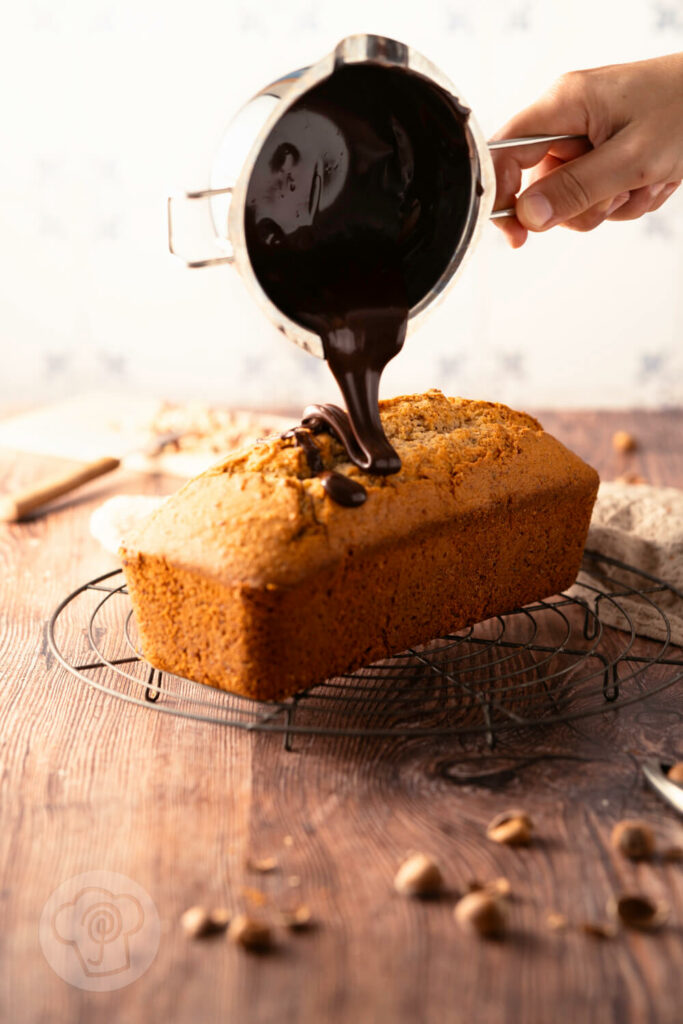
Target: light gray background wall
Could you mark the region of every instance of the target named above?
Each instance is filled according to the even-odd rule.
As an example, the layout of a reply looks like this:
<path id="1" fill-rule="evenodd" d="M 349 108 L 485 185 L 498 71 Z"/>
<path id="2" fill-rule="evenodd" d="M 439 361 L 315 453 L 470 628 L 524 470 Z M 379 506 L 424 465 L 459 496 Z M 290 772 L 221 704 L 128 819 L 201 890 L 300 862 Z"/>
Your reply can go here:
<path id="1" fill-rule="evenodd" d="M 0 70 L 3 142 L 0 151 L 0 342 L 3 350 L 0 407 L 106 387 L 242 404 L 290 406 L 337 396 L 325 367 L 297 350 L 264 321 L 231 268 L 190 272 L 175 263 L 165 249 L 165 200 L 168 190 L 205 185 L 212 149 L 227 119 L 253 92 L 282 73 L 317 59 L 348 33 L 371 30 L 410 42 L 443 68 L 461 89 L 487 135 L 568 69 L 655 56 L 683 48 L 682 0 L 575 1 L 570 4 L 516 0 L 343 0 L 288 0 L 287 4 L 240 0 L 25 0 L 4 10 Z M 385 376 L 384 395 L 437 386 L 454 393 L 500 400 L 521 406 L 652 405 L 683 402 L 683 196 L 639 222 L 607 225 L 588 236 L 557 229 L 512 253 L 492 225 L 451 297 L 413 338 Z"/>

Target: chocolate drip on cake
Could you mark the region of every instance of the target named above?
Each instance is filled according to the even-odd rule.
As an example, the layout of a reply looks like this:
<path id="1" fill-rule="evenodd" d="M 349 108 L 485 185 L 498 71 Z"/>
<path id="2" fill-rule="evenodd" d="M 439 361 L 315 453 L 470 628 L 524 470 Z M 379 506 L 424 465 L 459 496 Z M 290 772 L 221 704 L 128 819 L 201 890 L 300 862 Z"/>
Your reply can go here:
<path id="1" fill-rule="evenodd" d="M 324 466 L 321 454 L 319 448 L 309 430 L 304 427 L 294 427 L 291 432 L 287 432 L 283 437 L 293 436 L 297 445 L 301 448 L 307 461 L 310 472 L 315 475 L 320 475 L 324 470 Z"/>
<path id="2" fill-rule="evenodd" d="M 365 502 L 367 493 L 363 485 L 334 470 L 326 470 L 323 462 L 321 453 L 312 433 L 306 426 L 296 427 L 282 435 L 283 439 L 293 437 L 297 445 L 302 449 L 311 473 L 320 478 L 323 488 L 328 496 L 339 505 L 346 507 L 357 507 Z M 344 415 L 342 410 L 332 406 L 333 409 Z M 324 410 L 325 406 L 315 407 Z"/>
<path id="3" fill-rule="evenodd" d="M 349 416 L 345 411 L 335 404 L 313 404 L 306 407 L 302 417 L 302 424 L 316 433 L 326 430 L 334 436 L 343 445 L 350 461 L 366 471 L 368 467 L 364 451 L 359 446 L 352 428 Z"/>
<path id="4" fill-rule="evenodd" d="M 364 486 L 358 482 L 335 471 L 325 471 L 320 477 L 325 491 L 330 498 L 338 504 L 347 507 L 356 507 L 364 503 L 367 497 L 367 492 Z"/>

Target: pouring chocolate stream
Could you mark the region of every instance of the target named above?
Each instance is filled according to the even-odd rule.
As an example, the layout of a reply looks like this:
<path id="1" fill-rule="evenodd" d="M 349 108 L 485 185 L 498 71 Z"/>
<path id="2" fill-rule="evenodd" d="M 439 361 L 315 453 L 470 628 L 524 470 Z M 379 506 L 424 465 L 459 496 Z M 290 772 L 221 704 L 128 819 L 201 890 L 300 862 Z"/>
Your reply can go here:
<path id="1" fill-rule="evenodd" d="M 332 405 L 308 407 L 303 422 L 317 431 L 326 425 L 346 447 L 350 460 L 369 473 L 387 475 L 400 471 L 400 459 L 385 435 L 379 415 L 379 384 L 384 367 L 403 347 L 410 308 L 428 291 L 449 259 L 453 235 L 465 222 L 469 206 L 471 171 L 465 133 L 454 131 L 454 112 L 461 128 L 469 113 L 437 90 L 419 85 L 420 80 L 381 66 L 344 66 L 298 100 L 281 117 L 262 148 L 251 175 L 246 202 L 245 229 L 250 259 L 264 291 L 284 312 L 320 335 L 326 357 L 343 395 L 349 415 Z"/>

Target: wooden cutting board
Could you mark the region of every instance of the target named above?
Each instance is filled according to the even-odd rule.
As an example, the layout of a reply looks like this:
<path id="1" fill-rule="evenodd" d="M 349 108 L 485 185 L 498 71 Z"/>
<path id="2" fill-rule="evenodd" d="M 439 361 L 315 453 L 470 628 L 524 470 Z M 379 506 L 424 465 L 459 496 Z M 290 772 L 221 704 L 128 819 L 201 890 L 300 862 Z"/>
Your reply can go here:
<path id="1" fill-rule="evenodd" d="M 227 452 L 271 433 L 281 432 L 292 425 L 293 419 L 270 414 L 243 410 L 214 411 L 197 403 L 181 406 L 173 406 L 158 399 L 139 396 L 91 393 L 37 409 L 0 421 L 0 448 L 86 462 L 108 455 L 123 459 L 125 468 L 143 472 L 164 472 L 186 479 L 202 471 Z M 151 457 L 144 453 L 158 434 L 173 429 L 176 422 L 189 428 L 177 445 L 165 448 L 160 454 Z"/>

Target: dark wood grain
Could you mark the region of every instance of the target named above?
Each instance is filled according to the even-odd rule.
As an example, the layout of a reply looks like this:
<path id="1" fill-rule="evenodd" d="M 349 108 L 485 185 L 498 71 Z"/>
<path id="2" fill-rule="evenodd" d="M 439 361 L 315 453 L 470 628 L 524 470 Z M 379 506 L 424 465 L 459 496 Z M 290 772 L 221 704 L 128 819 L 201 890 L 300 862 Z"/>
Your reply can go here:
<path id="1" fill-rule="evenodd" d="M 159 493 L 175 488 L 174 481 L 121 475 L 91 486 L 49 515 L 21 525 L 0 525 L 1 804 L 0 857 L 2 1019 L 10 1021 L 217 1021 L 409 1024 L 456 1022 L 543 1024 L 552 1021 L 677 1024 L 681 1019 L 683 868 L 680 864 L 632 864 L 610 851 L 609 830 L 622 815 L 645 816 L 663 845 L 682 841 L 680 822 L 641 783 L 638 764 L 644 754 L 683 758 L 681 686 L 617 712 L 510 739 L 492 751 L 461 740 L 368 740 L 295 737 L 293 752 L 283 751 L 281 738 L 179 720 L 117 702 L 75 680 L 55 664 L 45 642 L 45 620 L 61 598 L 78 584 L 116 565 L 88 536 L 88 516 L 96 503 L 115 491 Z M 87 993 L 64 983 L 47 965 L 37 939 L 41 909 L 54 888 L 73 874 L 94 869 L 118 870 L 146 888 L 163 920 L 160 949 L 150 969 L 129 987 L 110 993 Z M 595 465 L 606 478 L 634 469 L 654 483 L 683 486 L 683 413 L 542 413 L 544 425 Z M 190 943 L 177 925 L 180 912 L 197 901 L 270 915 L 301 902 L 310 905 L 318 926 L 300 936 L 282 932 L 273 956 L 248 956 L 219 939 Z M 574 929 L 554 935 L 545 925 L 547 911 L 562 912 L 573 922 L 604 919 L 606 900 L 620 889 L 637 888 L 672 904 L 671 923 L 658 935 L 623 934 L 601 942 Z M 473 878 L 484 880 L 503 874 L 512 882 L 511 933 L 505 942 L 484 943 L 463 935 L 452 920 L 453 897 Z M 409 850 L 425 850 L 441 861 L 451 894 L 438 902 L 411 902 L 394 894 L 391 882 L 397 865 Z M 498 847 L 483 836 L 489 817 L 511 805 L 525 806 L 536 822 L 537 840 L 528 851 Z M 2 459 L 5 489 L 29 483 L 57 463 L 5 454 Z M 617 456 L 609 442 L 615 429 L 631 430 L 640 445 L 632 456 Z M 278 869 L 263 875 L 247 868 L 248 858 L 276 856 Z"/>

